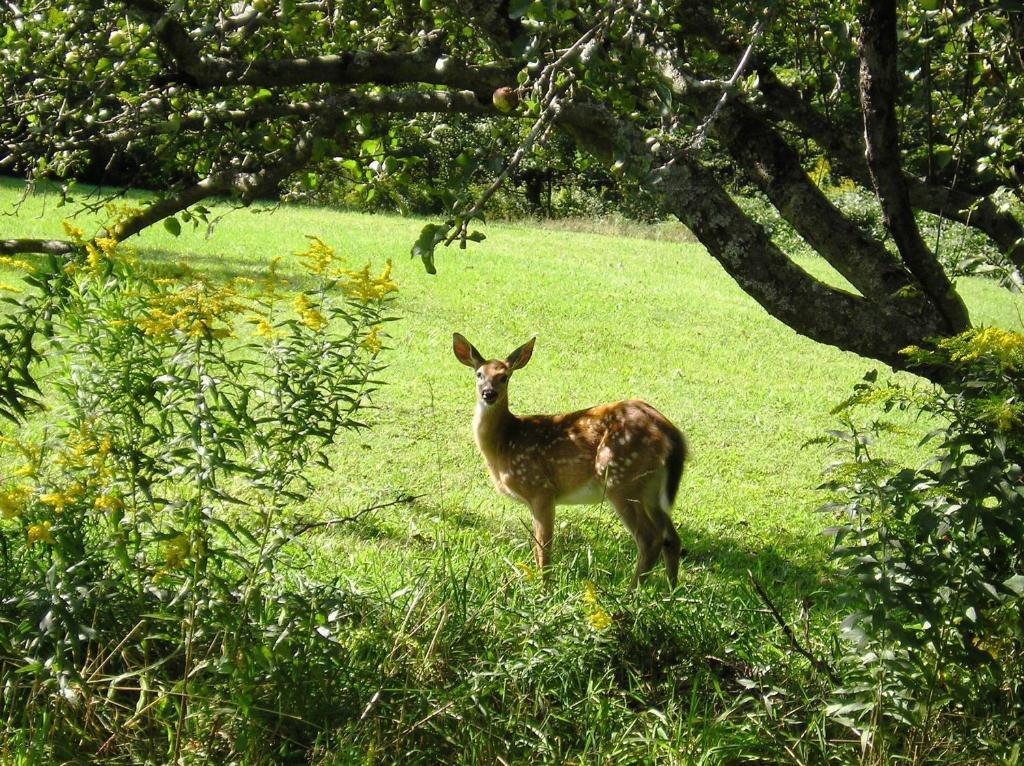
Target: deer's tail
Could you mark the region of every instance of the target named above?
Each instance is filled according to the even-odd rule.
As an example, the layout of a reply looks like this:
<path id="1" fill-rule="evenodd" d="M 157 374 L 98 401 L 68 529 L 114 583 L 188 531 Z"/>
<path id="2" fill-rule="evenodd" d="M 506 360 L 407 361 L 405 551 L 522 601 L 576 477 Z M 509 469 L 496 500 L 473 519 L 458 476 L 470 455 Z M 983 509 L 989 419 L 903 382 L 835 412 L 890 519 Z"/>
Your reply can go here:
<path id="1" fill-rule="evenodd" d="M 671 446 L 665 460 L 666 473 L 660 494 L 660 504 L 662 509 L 666 514 L 670 513 L 675 501 L 688 452 L 686 441 L 682 434 L 677 429 L 673 428 L 665 432 Z"/>

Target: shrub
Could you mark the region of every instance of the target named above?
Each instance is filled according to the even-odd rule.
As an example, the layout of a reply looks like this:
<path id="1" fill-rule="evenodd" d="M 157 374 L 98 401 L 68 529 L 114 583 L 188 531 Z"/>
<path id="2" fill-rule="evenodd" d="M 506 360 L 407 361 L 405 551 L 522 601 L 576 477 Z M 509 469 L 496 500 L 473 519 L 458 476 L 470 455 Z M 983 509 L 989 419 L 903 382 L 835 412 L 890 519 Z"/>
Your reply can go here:
<path id="1" fill-rule="evenodd" d="M 916 362 L 948 369 L 952 381 L 944 388 L 914 388 L 867 379 L 838 411 L 846 417 L 846 431 L 835 433 L 850 450 L 833 468 L 827 487 L 838 496 L 829 509 L 840 512 L 843 520 L 835 529 L 834 555 L 843 573 L 849 616 L 842 625 L 848 643 L 846 684 L 832 713 L 880 744 L 891 727 L 902 727 L 901 739 L 908 750 L 929 743 L 956 721 L 982 751 L 989 747 L 1003 757 L 1019 738 L 1024 686 L 1022 595 L 1024 591 L 1024 407 L 1024 335 L 987 327 L 907 352 Z M 894 429 L 891 423 L 877 419 L 863 426 L 852 422 L 851 409 L 866 404 L 907 411 L 936 424 L 922 444 L 931 445 L 931 457 L 920 469 L 905 468 L 883 459 L 876 440 Z"/>
<path id="2" fill-rule="evenodd" d="M 17 437 L 3 436 L 2 445 L 15 469 L 0 491 L 0 582 L 0 680 L 7 719 L 1 742 L 42 762 L 94 756 L 132 760 L 163 747 L 169 760 L 196 760 L 287 743 L 289 730 L 327 714 L 303 691 L 305 682 L 330 686 L 324 670 L 338 646 L 323 639 L 329 623 L 347 610 L 346 597 L 294 581 L 287 587 L 280 581 L 291 541 L 302 531 L 288 509 L 311 490 L 308 466 L 327 463 L 327 449 L 343 430 L 363 427 L 358 416 L 374 390 L 391 292 L 390 265 L 380 274 L 342 268 L 332 249 L 315 237 L 301 254 L 310 287 L 285 293 L 274 263 L 259 284 L 242 279 L 218 284 L 184 266 L 162 275 L 146 269 L 112 238 L 86 242 L 71 226 L 81 250 L 64 262 L 53 257 L 29 278 L 29 288 L 1 329 L 7 339 L 28 322 L 47 326 L 20 348 L 39 357 L 19 379 L 26 390 L 39 381 L 48 410 L 45 426 L 31 424 Z"/>

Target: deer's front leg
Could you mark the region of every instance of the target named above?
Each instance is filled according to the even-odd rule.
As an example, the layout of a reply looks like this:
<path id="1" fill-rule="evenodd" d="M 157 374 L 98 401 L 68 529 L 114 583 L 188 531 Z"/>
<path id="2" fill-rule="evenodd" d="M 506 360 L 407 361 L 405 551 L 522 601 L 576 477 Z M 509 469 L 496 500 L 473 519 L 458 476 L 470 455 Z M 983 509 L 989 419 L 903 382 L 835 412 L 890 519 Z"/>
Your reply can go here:
<path id="1" fill-rule="evenodd" d="M 536 500 L 530 503 L 533 520 L 533 528 L 534 532 L 533 547 L 536 565 L 542 573 L 551 561 L 551 544 L 553 536 L 554 518 L 554 503 L 550 500 L 546 498 Z"/>

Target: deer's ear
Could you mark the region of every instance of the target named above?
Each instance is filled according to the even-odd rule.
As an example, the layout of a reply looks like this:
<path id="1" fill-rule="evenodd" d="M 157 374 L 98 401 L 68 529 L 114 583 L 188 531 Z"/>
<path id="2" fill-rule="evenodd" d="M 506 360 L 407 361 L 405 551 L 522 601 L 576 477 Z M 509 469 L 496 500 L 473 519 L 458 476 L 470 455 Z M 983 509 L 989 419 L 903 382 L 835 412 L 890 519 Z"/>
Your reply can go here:
<path id="1" fill-rule="evenodd" d="M 532 356 L 535 340 L 535 336 L 511 353 L 505 361 L 510 370 L 516 370 L 525 366 L 529 361 Z"/>
<path id="2" fill-rule="evenodd" d="M 456 357 L 462 364 L 476 369 L 483 365 L 485 361 L 474 346 L 464 337 L 458 333 L 453 333 L 453 350 Z"/>

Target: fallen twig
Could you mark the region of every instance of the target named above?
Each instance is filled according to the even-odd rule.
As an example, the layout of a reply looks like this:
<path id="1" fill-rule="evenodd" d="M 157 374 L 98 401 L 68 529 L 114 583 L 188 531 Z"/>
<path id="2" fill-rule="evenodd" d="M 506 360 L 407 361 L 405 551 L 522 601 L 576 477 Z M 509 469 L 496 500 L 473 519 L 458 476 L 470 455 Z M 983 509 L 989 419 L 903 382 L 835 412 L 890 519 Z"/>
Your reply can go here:
<path id="1" fill-rule="evenodd" d="M 800 643 L 791 627 L 787 623 L 766 592 L 749 569 L 747 573 L 756 593 L 768 609 L 789 640 L 792 649 L 807 659 L 816 671 L 827 676 L 835 683 L 839 683 L 840 679 L 833 668 L 826 662 L 815 656 L 805 647 Z"/>
<path id="2" fill-rule="evenodd" d="M 306 522 L 301 524 L 286 538 L 282 541 L 281 545 L 288 543 L 311 529 L 326 527 L 353 522 L 365 515 L 378 510 L 401 504 L 408 504 L 425 496 L 424 494 L 416 495 L 403 494 L 391 501 L 364 508 L 348 516 L 325 520 Z"/>

